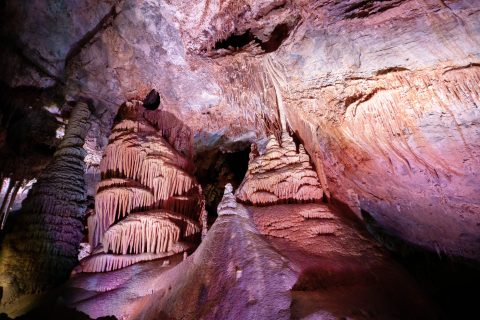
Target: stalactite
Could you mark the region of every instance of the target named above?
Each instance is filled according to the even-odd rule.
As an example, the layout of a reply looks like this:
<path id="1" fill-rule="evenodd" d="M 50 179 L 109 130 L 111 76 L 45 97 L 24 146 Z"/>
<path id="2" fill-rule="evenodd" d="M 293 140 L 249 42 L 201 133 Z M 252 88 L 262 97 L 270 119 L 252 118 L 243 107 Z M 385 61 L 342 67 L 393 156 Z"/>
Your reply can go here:
<path id="1" fill-rule="evenodd" d="M 286 120 L 285 109 L 281 91 L 281 86 L 286 86 L 286 81 L 284 77 L 282 72 L 279 71 L 271 57 L 267 55 L 264 61 L 265 68 L 266 72 L 269 76 L 273 85 L 275 92 L 276 99 L 278 111 L 282 132 L 286 132 Z"/>
<path id="2" fill-rule="evenodd" d="M 124 254 L 119 255 L 107 253 L 95 253 L 83 259 L 80 263 L 73 271 L 73 273 L 78 273 L 85 272 L 89 273 L 98 272 L 107 272 L 127 267 L 136 263 L 164 258 L 183 252 L 189 247 L 181 243 L 176 243 L 170 252 L 152 253 L 130 254 Z"/>
<path id="3" fill-rule="evenodd" d="M 97 238 L 105 232 L 114 222 L 119 220 L 129 214 L 132 210 L 142 208 L 148 208 L 152 206 L 154 202 L 154 198 L 152 194 L 149 190 L 138 188 L 128 187 L 130 188 L 120 187 L 113 187 L 115 188 L 105 189 L 96 194 L 95 201 L 95 205 L 97 212 L 101 212 L 97 219 L 99 219 L 96 223 L 95 228 L 95 232 L 99 234 L 93 237 Z M 98 243 L 91 243 L 92 245 L 96 245 Z"/>
<path id="4" fill-rule="evenodd" d="M 12 191 L 16 182 L 14 180 L 10 178 L 7 183 L 7 187 L 4 195 L 0 209 L 0 216 L 1 226 L 0 230 L 3 230 L 4 223 L 6 220 L 9 209 L 9 205 Z M 2 190 L 3 188 L 3 182 L 2 180 Z"/>
<path id="5" fill-rule="evenodd" d="M 30 191 L 23 203 L 21 211 L 17 214 L 11 230 L 6 236 L 1 246 L 0 259 L 0 285 L 3 289 L 1 304 L 2 310 L 22 295 L 39 293 L 48 289 L 66 279 L 77 261 L 78 248 L 83 235 L 83 225 L 82 221 L 86 210 L 86 195 L 84 178 L 84 157 L 86 153 L 82 148 L 89 125 L 90 110 L 86 103 L 77 103 L 72 112 L 64 136 L 57 149 L 50 164 L 44 170 Z"/>
<path id="6" fill-rule="evenodd" d="M 10 198 L 8 202 L 8 205 L 0 211 L 1 215 L 1 221 L 0 230 L 3 230 L 5 226 L 9 213 L 11 209 L 14 204 L 15 200 L 22 183 L 21 181 L 16 181 L 10 196 Z M 7 197 L 4 198 L 7 199 Z"/>
<path id="7" fill-rule="evenodd" d="M 270 136 L 267 144 L 265 153 L 256 157 L 251 157 L 248 168 L 247 175 L 236 193 L 237 198 L 241 201 L 258 205 L 265 205 L 286 202 L 309 202 L 322 201 L 323 193 L 316 174 L 311 165 L 309 157 L 301 145 L 297 154 L 296 150 L 296 146 L 292 138 L 285 132 L 282 133 L 281 147 L 274 136 Z"/>
<path id="8" fill-rule="evenodd" d="M 156 253 L 170 251 L 173 246 L 179 239 L 188 237 L 199 232 L 200 228 L 196 223 L 185 217 L 166 211 L 147 211 L 149 212 L 135 213 L 130 215 L 107 230 L 104 235 L 103 240 L 103 246 L 105 253 L 111 251 L 116 254 L 139 253 L 145 252 Z"/>
<path id="9" fill-rule="evenodd" d="M 162 257 L 164 253 L 178 250 L 180 240 L 189 238 L 201 232 L 197 222 L 200 214 L 198 186 L 189 172 L 190 166 L 188 159 L 184 157 L 169 144 L 169 138 L 175 138 L 183 129 L 176 130 L 183 127 L 175 123 L 170 123 L 168 137 L 164 137 L 167 123 L 163 120 L 161 110 L 146 112 L 140 112 L 143 108 L 140 101 L 126 102 L 119 110 L 119 116 L 126 119 L 120 119 L 114 127 L 100 165 L 102 179 L 97 186 L 97 194 L 95 198 L 95 213 L 88 218 L 89 240 L 92 248 L 103 248 L 104 254 L 97 253 L 95 258 L 87 256 L 84 270 L 109 271 L 124 267 L 140 261 Z"/>

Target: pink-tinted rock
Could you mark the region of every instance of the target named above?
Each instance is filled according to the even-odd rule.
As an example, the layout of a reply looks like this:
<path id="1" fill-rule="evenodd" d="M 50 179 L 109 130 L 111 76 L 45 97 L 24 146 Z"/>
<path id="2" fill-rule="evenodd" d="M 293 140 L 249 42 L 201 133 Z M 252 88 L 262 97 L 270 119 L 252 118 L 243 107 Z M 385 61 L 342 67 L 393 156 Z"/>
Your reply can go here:
<path id="1" fill-rule="evenodd" d="M 362 318 L 367 314 L 371 318 L 435 318 L 436 311 L 429 301 L 401 268 L 390 260 L 378 245 L 366 238 L 364 233 L 358 230 L 354 223 L 338 216 L 337 212 L 324 205 L 314 204 L 300 204 L 280 205 L 257 208 L 244 206 L 236 202 L 228 185 L 219 208 L 219 216 L 200 246 L 192 255 L 182 262 L 179 256 L 171 257 L 168 266 L 162 261 L 146 262 L 108 273 L 75 275 L 69 282 L 63 298 L 70 305 L 92 317 L 112 315 L 124 319 L 147 319 L 170 318 L 199 319 L 282 319 L 329 316 L 339 318 L 343 317 Z"/>
<path id="2" fill-rule="evenodd" d="M 262 156 L 251 157 L 246 175 L 242 183 L 235 194 L 240 201 L 257 205 L 264 205 L 289 202 L 313 202 L 322 200 L 323 194 L 316 173 L 311 166 L 309 158 L 301 144 L 297 153 L 295 142 L 286 132 L 282 133 L 281 146 L 273 135 L 269 137 L 265 152 Z"/>
<path id="3" fill-rule="evenodd" d="M 274 247 L 279 252 L 292 263 L 297 275 L 296 282 L 292 289 L 291 317 L 295 319 L 318 319 L 359 318 L 367 317 L 382 319 L 433 318 L 437 317 L 435 307 L 410 276 L 358 227 L 357 223 L 339 215 L 338 211 L 321 204 L 291 204 L 263 207 L 250 207 L 255 225 Z"/>
<path id="4" fill-rule="evenodd" d="M 146 113 L 140 101 L 130 101 L 121 106 L 100 166 L 102 180 L 98 183 L 95 198 L 95 209 L 88 218 L 88 236 L 90 244 L 94 251 L 92 255 L 81 260 L 76 272 L 99 272 L 115 270 L 142 261 L 160 258 L 187 250 L 190 246 L 186 244 L 180 245 L 179 240 L 192 239 L 201 230 L 198 222 L 200 214 L 198 186 L 190 172 L 191 165 L 188 158 L 184 157 L 167 142 L 167 136 L 173 141 L 181 141 L 180 145 L 191 143 L 181 130 L 176 129 L 175 123 L 170 123 L 165 128 L 160 110 Z"/>
<path id="5" fill-rule="evenodd" d="M 159 88 L 164 107 L 183 119 L 197 134 L 197 145 L 213 145 L 223 136 L 229 139 L 252 139 L 280 126 L 279 107 L 283 112 L 288 124 L 301 138 L 314 163 L 324 192 L 346 203 L 359 215 L 362 208 L 390 233 L 433 250 L 478 259 L 478 230 L 479 216 L 477 143 L 478 139 L 478 94 L 475 84 L 478 80 L 478 11 L 475 4 L 467 1 L 444 2 L 391 1 L 368 4 L 356 1 L 319 3 L 301 2 L 296 4 L 268 1 L 242 6 L 227 1 L 218 6 L 201 3 L 192 6 L 174 2 L 164 8 L 153 4 L 128 1 L 111 26 L 107 28 L 73 60 L 69 70 L 68 90 L 72 95 L 81 92 L 109 105 L 104 96 L 119 102 L 129 95 L 142 97 L 153 87 Z M 205 58 L 201 48 L 214 50 L 216 41 L 248 30 L 264 30 L 265 35 L 271 34 L 267 27 L 283 23 L 293 27 L 276 51 L 262 55 L 249 47 L 220 54 L 213 59 Z M 302 21 L 293 26 L 285 16 L 302 16 Z"/>
<path id="6" fill-rule="evenodd" d="M 121 102 L 134 98 L 141 99 L 154 88 L 161 94 L 161 113 L 145 111 L 145 119 L 164 129 L 162 136 L 183 157 L 212 147 L 228 152 L 236 145 L 258 143 L 258 152 L 251 155 L 251 164 L 263 156 L 266 137 L 293 131 L 314 165 L 301 160 L 313 181 L 312 200 L 319 201 L 322 192 L 332 203 L 345 202 L 365 224 L 376 224 L 386 233 L 429 250 L 479 261 L 480 257 L 480 181 L 479 176 L 480 106 L 480 13 L 478 1 L 397 0 L 377 1 L 350 0 L 342 1 L 276 0 L 164 1 L 125 0 L 116 2 L 76 3 L 33 2 L 31 6 L 8 1 L 5 13 L 14 12 L 1 35 L 19 38 L 1 49 L 0 78 L 7 86 L 53 87 L 52 92 L 74 102 L 79 96 L 90 98 L 97 111 L 86 145 L 90 195 L 100 173 L 100 157 L 106 147 L 110 126 Z M 356 226 L 338 218 L 330 208 L 317 204 L 245 208 L 229 195 L 220 217 L 197 253 L 174 268 L 163 266 L 162 260 L 134 265 L 113 273 L 76 276 L 75 284 L 89 291 L 74 298 L 74 303 L 93 315 L 125 314 L 131 317 L 179 316 L 188 309 L 188 317 L 249 317 L 266 315 L 260 310 L 230 296 L 249 296 L 231 280 L 237 277 L 228 261 L 240 261 L 241 271 L 250 266 L 241 261 L 253 251 L 252 276 L 243 277 L 249 284 L 266 283 L 273 293 L 277 289 L 282 302 L 269 310 L 270 296 L 263 301 L 273 317 L 331 318 L 335 317 L 430 318 L 429 305 L 404 273 Z M 267 166 L 290 159 L 281 152 L 256 168 L 268 183 L 260 183 L 249 173 L 237 196 L 244 201 L 259 193 L 254 203 L 270 204 L 298 196 L 288 178 L 302 178 L 302 172 L 285 165 L 279 177 Z M 106 149 L 113 159 L 130 159 L 120 164 L 127 173 L 135 169 L 135 152 Z M 140 191 L 137 185 L 121 180 L 118 194 L 143 193 L 142 204 L 150 203 L 153 192 Z M 290 315 L 284 312 L 286 291 L 295 283 Z M 104 253 L 100 259 L 121 266 L 140 261 L 134 258 L 125 263 Z M 289 261 L 288 268 L 268 266 L 268 260 Z M 267 277 L 279 270 L 287 272 L 287 281 Z M 184 206 L 184 198 L 175 198 L 172 207 Z M 232 235 L 245 240 L 239 250 Z M 247 218 L 252 210 L 256 228 Z M 7 137 L 0 130 L 0 145 Z M 160 265 L 168 272 L 157 274 Z M 147 185 L 152 182 L 147 179 L 139 183 Z M 178 255 L 170 263 L 180 262 Z"/>
<path id="7" fill-rule="evenodd" d="M 235 202 L 235 198 L 231 192 L 226 192 L 224 199 L 219 207 L 219 216 L 202 243 L 193 254 L 184 261 L 178 256 L 171 257 L 169 265 L 165 266 L 163 261 L 155 261 L 143 263 L 108 273 L 75 275 L 70 281 L 64 298 L 68 304 L 94 318 L 102 316 L 112 315 L 124 319 L 157 319 L 161 318 L 208 319 L 290 319 L 290 291 L 295 281 L 295 273 L 286 259 L 269 245 L 258 232 L 248 216 L 248 212 L 242 205 Z"/>

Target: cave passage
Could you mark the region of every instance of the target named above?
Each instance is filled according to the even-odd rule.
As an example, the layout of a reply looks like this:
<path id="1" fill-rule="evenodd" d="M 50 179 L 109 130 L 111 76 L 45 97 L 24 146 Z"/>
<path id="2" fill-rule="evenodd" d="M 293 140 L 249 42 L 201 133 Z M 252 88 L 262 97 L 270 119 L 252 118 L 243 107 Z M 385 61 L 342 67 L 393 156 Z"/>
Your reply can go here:
<path id="1" fill-rule="evenodd" d="M 239 49 L 247 45 L 252 41 L 255 41 L 255 43 L 260 43 L 261 41 L 253 35 L 249 29 L 245 33 L 241 34 L 234 34 L 223 40 L 219 41 L 216 42 L 214 49 L 216 50 L 223 49 L 227 49 L 231 47 L 235 49 Z"/>
<path id="2" fill-rule="evenodd" d="M 232 34 L 227 38 L 223 40 L 217 41 L 214 48 L 215 50 L 224 49 L 234 48 L 236 51 L 246 46 L 253 41 L 254 43 L 259 45 L 265 53 L 269 53 L 274 51 L 278 49 L 283 42 L 288 36 L 290 32 L 290 27 L 286 24 L 278 24 L 274 29 L 270 35 L 269 39 L 265 41 L 260 40 L 250 29 L 241 34 Z"/>
<path id="3" fill-rule="evenodd" d="M 195 176 L 202 187 L 205 196 L 206 204 L 206 209 L 209 215 L 209 225 L 214 222 L 217 216 L 217 207 L 223 195 L 225 184 L 231 183 L 235 191 L 241 183 L 246 173 L 248 166 L 250 146 L 235 152 L 223 152 L 218 149 L 209 150 L 201 152 L 195 155 L 194 159 L 195 169 Z"/>

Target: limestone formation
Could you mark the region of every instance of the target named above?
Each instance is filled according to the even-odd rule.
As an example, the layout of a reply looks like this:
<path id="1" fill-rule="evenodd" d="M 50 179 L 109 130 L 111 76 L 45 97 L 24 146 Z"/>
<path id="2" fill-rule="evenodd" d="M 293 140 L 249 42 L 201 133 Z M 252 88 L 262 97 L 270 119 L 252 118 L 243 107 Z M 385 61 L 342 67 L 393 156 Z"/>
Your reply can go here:
<path id="1" fill-rule="evenodd" d="M 109 271 L 125 267 L 137 262 L 165 257 L 189 249 L 188 245 L 179 246 L 179 240 L 193 240 L 195 235 L 200 233 L 199 221 L 201 208 L 199 206 L 200 190 L 190 172 L 188 159 L 172 148 L 163 136 L 162 128 L 158 127 L 158 117 L 147 117 L 147 113 L 142 112 L 142 103 L 138 101 L 124 103 L 119 112 L 120 118 L 112 130 L 110 142 L 106 148 L 100 167 L 102 179 L 98 184 L 95 199 L 95 212 L 88 218 L 89 240 L 93 249 L 101 245 L 102 250 L 96 250 L 92 255 L 82 260 L 76 272 L 92 272 Z"/>
<path id="2" fill-rule="evenodd" d="M 471 319 L 478 313 L 476 301 L 469 292 L 479 287 L 480 229 L 480 0 L 149 0 L 74 0 L 0 1 L 0 209 L 0 314 L 20 315 L 38 294 L 60 283 L 76 264 L 78 242 L 90 240 L 75 271 L 72 305 L 94 317 L 114 315 L 122 319 L 230 319 L 234 318 L 351 319 Z M 77 101 L 89 101 L 91 116 L 78 122 L 88 133 L 72 137 L 65 126 Z M 416 276 L 443 314 L 432 316 L 429 302 L 411 282 Z M 38 179 L 22 206 L 22 183 Z M 231 182 L 237 193 L 228 187 L 215 215 L 216 204 L 226 183 Z M 393 253 L 404 270 L 392 261 L 373 239 Z M 244 174 L 247 146 L 252 146 L 245 181 L 238 186 Z M 203 243 L 196 252 L 191 242 L 199 242 L 201 229 Z M 193 175 L 204 185 L 205 200 Z M 51 319 L 35 311 L 30 317 Z M 53 298 L 45 307 L 54 309 Z M 122 101 L 132 101 L 118 110 Z M 294 133 L 294 142 L 285 132 Z M 87 225 L 88 235 L 80 231 Z"/>
<path id="3" fill-rule="evenodd" d="M 85 151 L 82 147 L 89 125 L 90 109 L 86 103 L 77 103 L 73 110 L 63 139 L 54 155 L 53 159 L 39 178 L 37 183 L 33 186 L 23 204 L 21 211 L 17 213 L 12 229 L 1 243 L 0 262 L 0 286 L 2 290 L 0 312 L 5 311 L 12 315 L 24 312 L 33 306 L 35 302 L 34 298 L 25 298 L 19 305 L 15 305 L 16 300 L 29 295 L 39 294 L 66 280 L 70 272 L 77 262 L 78 249 L 83 236 L 83 221 L 86 208 L 86 194 L 83 176 Z"/>
<path id="4" fill-rule="evenodd" d="M 75 274 L 67 285 L 68 291 L 62 298 L 69 305 L 95 318 L 111 315 L 124 319 L 200 319 L 290 319 L 290 291 L 295 282 L 296 274 L 294 267 L 261 236 L 246 213 L 244 206 L 236 203 L 232 187 L 227 184 L 223 200 L 219 206 L 219 216 L 196 251 L 185 259 L 183 253 L 170 257 L 171 264 L 165 266 L 162 260 L 145 262 L 134 267 L 125 268 L 105 273 L 83 273 Z"/>
<path id="5" fill-rule="evenodd" d="M 309 157 L 306 153 L 304 148 L 301 144 L 297 153 L 296 146 L 292 138 L 285 131 L 282 135 L 281 147 L 273 135 L 269 137 L 265 153 L 255 158 L 250 159 L 249 165 L 246 177 L 236 192 L 236 196 L 240 201 L 256 205 L 264 205 L 293 202 L 313 202 L 322 200 L 323 193 L 315 171 L 313 169 Z"/>
<path id="6" fill-rule="evenodd" d="M 22 186 L 23 182 L 19 181 L 14 181 L 14 179 L 8 178 L 2 180 L 1 187 L 0 199 L 1 203 L 0 212 L 0 231 L 4 229 L 7 218 L 12 207 L 15 202 L 18 192 Z M 6 188 L 3 188 L 5 184 Z"/>
<path id="7" fill-rule="evenodd" d="M 240 204 L 238 204 L 236 198 L 233 193 L 233 187 L 229 182 L 225 187 L 224 194 L 222 199 L 218 206 L 217 212 L 219 216 L 228 215 L 237 215 L 241 216 L 245 218 L 249 218 L 249 214 L 245 207 Z"/>

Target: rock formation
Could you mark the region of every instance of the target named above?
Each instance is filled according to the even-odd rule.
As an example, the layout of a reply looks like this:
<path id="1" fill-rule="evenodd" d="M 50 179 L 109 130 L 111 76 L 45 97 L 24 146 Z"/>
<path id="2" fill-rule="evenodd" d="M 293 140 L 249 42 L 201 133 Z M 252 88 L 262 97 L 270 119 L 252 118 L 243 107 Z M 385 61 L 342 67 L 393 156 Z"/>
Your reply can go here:
<path id="1" fill-rule="evenodd" d="M 231 187 L 227 186 L 221 203 L 218 210 L 219 216 L 196 251 L 184 261 L 180 254 L 171 258 L 170 265 L 163 265 L 163 261 L 150 261 L 136 266 L 107 273 L 89 274 L 76 274 L 68 284 L 69 289 L 62 298 L 70 305 L 94 318 L 111 315 L 124 319 L 139 319 L 177 318 L 190 319 L 289 319 L 290 290 L 295 280 L 295 273 L 288 261 L 271 247 L 254 226 L 246 208 L 242 205 L 236 203 Z M 103 284 L 98 286 L 93 283 Z"/>
<path id="2" fill-rule="evenodd" d="M 1 78 L 10 87 L 33 86 L 37 88 L 53 87 L 64 82 L 67 98 L 78 94 L 90 97 L 106 115 L 114 116 L 118 104 L 133 97 L 143 97 L 154 87 L 161 88 L 162 109 L 172 113 L 206 140 L 198 140 L 199 148 L 220 141 L 253 141 L 252 136 L 261 137 L 287 125 L 298 134 L 312 158 L 325 194 L 348 204 L 359 216 L 366 211 L 391 234 L 429 249 L 478 260 L 478 184 L 478 138 L 478 90 L 475 85 L 478 74 L 479 15 L 477 2 L 466 0 L 445 1 L 429 0 L 421 2 L 415 0 L 366 2 L 360 0 L 336 1 L 226 1 L 214 6 L 205 0 L 187 4 L 183 1 L 161 2 L 127 0 L 107 1 L 64 2 L 62 6 L 8 2 L 2 13 L 4 43 Z"/>
<path id="3" fill-rule="evenodd" d="M 476 301 L 466 292 L 479 286 L 480 238 L 480 1 L 465 0 L 317 0 L 157 0 L 46 0 L 38 1 L 0 1 L 0 171 L 1 311 L 17 316 L 31 297 L 15 302 L 18 294 L 39 292 L 62 281 L 73 266 L 83 224 L 88 224 L 90 246 L 84 243 L 83 259 L 71 281 L 80 288 L 71 303 L 94 316 L 114 314 L 127 317 L 244 318 L 270 316 L 260 311 L 260 305 L 277 318 L 436 318 L 414 284 L 372 239 L 386 247 L 435 298 L 447 318 L 472 318 L 468 311 L 476 311 Z M 89 130 L 77 140 L 66 138 L 73 147 L 60 145 L 70 113 L 68 106 L 85 99 L 90 107 Z M 259 289 L 263 293 L 277 290 L 281 303 L 263 300 L 247 288 Z M 37 180 L 20 211 L 22 183 Z M 225 192 L 218 220 L 215 210 L 228 181 L 236 188 L 235 196 Z M 460 282 L 445 265 L 451 262 L 460 267 Z M 204 242 L 194 254 L 191 242 L 201 235 Z M 136 101 L 118 110 L 119 104 L 141 97 L 144 103 Z M 248 173 L 244 179 L 247 152 L 251 150 Z M 397 310 L 417 311 L 423 305 L 427 313 L 403 313 Z M 36 254 L 39 262 L 28 271 Z M 476 271 L 462 274 L 465 266 Z M 203 185 L 203 194 L 192 175 Z M 81 220 L 88 211 L 89 221 Z"/>
<path id="4" fill-rule="evenodd" d="M 161 261 L 151 261 L 132 267 L 107 273 L 81 274 L 73 275 L 62 298 L 70 305 L 94 318 L 111 315 L 124 319 L 155 319 L 159 318 L 208 319 L 285 319 L 311 317 L 352 317 L 359 314 L 375 314 L 379 319 L 390 318 L 432 318 L 436 316 L 430 303 L 402 270 L 392 263 L 378 246 L 360 233 L 349 223 L 340 218 L 324 204 L 296 204 L 268 206 L 259 208 L 245 206 L 237 202 L 231 185 L 227 184 L 218 209 L 219 216 L 196 251 L 185 260 L 180 255 L 170 258 L 171 264 L 166 265 Z M 399 301 L 393 297 L 398 295 L 407 297 Z M 274 237 L 265 238 L 261 233 Z"/>
<path id="5" fill-rule="evenodd" d="M 8 178 L 3 180 L 2 181 L 1 190 L 1 194 L 0 221 L 0 230 L 3 230 L 10 211 L 14 203 L 15 203 L 16 197 L 23 183 L 22 181 L 14 181 L 14 179 Z M 5 184 L 6 188 L 3 188 Z"/>
<path id="6" fill-rule="evenodd" d="M 299 145 L 299 152 L 296 151 L 296 146 L 292 138 L 285 132 L 282 133 L 281 147 L 273 135 L 269 137 L 265 152 L 262 156 L 251 157 L 246 177 L 237 191 L 236 195 L 240 201 L 257 205 L 275 204 L 289 202 L 303 202 L 322 201 L 323 193 L 315 171 L 313 169 L 309 157 L 306 153 L 303 145 Z M 256 150 L 254 148 L 252 154 L 255 154 Z"/>
<path id="7" fill-rule="evenodd" d="M 86 194 L 83 176 L 84 170 L 84 160 L 86 153 L 83 147 L 84 141 L 89 125 L 90 110 L 86 103 L 77 103 L 73 110 L 63 139 L 54 155 L 53 160 L 47 167 L 29 193 L 23 204 L 21 211 L 16 214 L 12 229 L 6 236 L 1 244 L 0 261 L 0 284 L 2 291 L 0 311 L 5 311 L 12 315 L 21 314 L 33 306 L 37 299 L 35 295 L 41 293 L 66 280 L 72 269 L 76 265 L 79 245 L 83 237 L 83 223 L 86 207 Z"/>
<path id="8" fill-rule="evenodd" d="M 200 195 L 198 186 L 189 172 L 191 167 L 187 159 L 171 147 L 154 121 L 149 120 L 150 114 L 142 112 L 143 104 L 137 100 L 121 105 L 117 122 L 113 128 L 100 167 L 102 179 L 98 184 L 95 199 L 95 211 L 88 219 L 89 242 L 94 251 L 92 256 L 84 258 L 75 272 L 98 272 L 115 270 L 141 261 L 161 258 L 185 251 L 190 248 L 189 244 L 182 242 L 194 239 L 201 229 L 198 223 L 201 209 L 199 205 Z"/>

